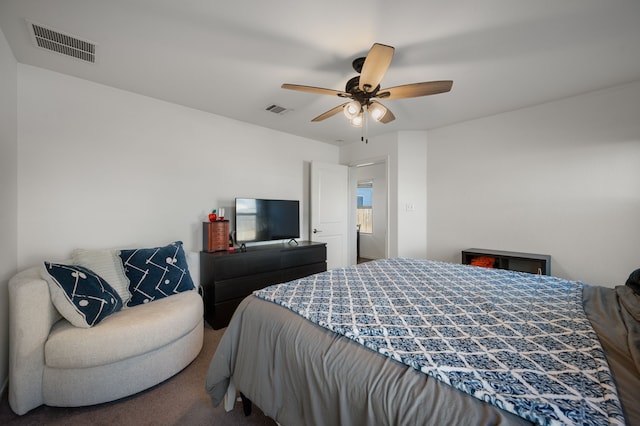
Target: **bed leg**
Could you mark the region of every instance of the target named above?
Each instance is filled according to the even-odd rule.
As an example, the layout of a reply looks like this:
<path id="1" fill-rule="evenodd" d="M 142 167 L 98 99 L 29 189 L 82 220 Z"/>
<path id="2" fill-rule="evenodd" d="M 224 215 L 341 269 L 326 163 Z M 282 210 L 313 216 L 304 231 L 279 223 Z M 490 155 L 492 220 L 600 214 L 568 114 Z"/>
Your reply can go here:
<path id="1" fill-rule="evenodd" d="M 251 400 L 250 400 L 241 392 L 240 391 L 240 396 L 242 401 L 243 409 L 245 416 L 249 416 L 251 414 L 252 404 Z"/>

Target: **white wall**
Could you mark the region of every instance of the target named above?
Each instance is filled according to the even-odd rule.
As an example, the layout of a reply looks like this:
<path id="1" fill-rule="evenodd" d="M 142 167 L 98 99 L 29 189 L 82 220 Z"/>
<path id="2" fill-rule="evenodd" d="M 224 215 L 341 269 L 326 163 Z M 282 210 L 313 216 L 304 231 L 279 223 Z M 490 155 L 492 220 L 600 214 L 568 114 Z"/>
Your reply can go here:
<path id="1" fill-rule="evenodd" d="M 427 133 L 422 131 L 403 131 L 398 133 L 398 178 L 397 187 L 398 195 L 397 199 L 398 231 L 398 257 L 427 258 L 427 224 L 426 220 L 427 212 Z"/>
<path id="2" fill-rule="evenodd" d="M 552 258 L 551 275 L 607 286 L 623 285 L 630 272 L 640 266 L 640 82 L 630 84 L 559 101 L 430 131 L 428 137 L 428 258 L 460 263 L 460 250 L 475 247 L 550 254 Z"/>
<path id="3" fill-rule="evenodd" d="M 0 29 L 0 178 L 0 324 L 0 394 L 6 385 L 8 374 L 8 297 L 7 286 L 9 278 L 17 271 L 17 144 L 17 63 L 8 45 L 3 32 Z"/>
<path id="4" fill-rule="evenodd" d="M 76 247 L 98 248 L 165 244 L 176 239 L 182 240 L 188 250 L 201 250 L 201 223 L 212 208 L 226 207 L 229 217 L 235 196 L 299 199 L 302 205 L 301 237 L 308 238 L 308 207 L 309 163 L 313 160 L 338 163 L 338 147 L 282 133 L 145 97 L 34 67 L 20 64 L 18 68 L 18 121 L 19 125 L 18 166 L 18 264 L 21 269 L 45 260 L 65 258 Z"/>

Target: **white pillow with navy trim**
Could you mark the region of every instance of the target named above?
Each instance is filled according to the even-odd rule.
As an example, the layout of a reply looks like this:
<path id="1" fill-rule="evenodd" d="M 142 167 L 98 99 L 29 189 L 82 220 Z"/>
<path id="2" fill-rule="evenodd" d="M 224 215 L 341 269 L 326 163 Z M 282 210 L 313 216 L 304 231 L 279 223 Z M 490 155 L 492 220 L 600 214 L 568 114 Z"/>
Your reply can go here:
<path id="1" fill-rule="evenodd" d="M 74 249 L 71 255 L 73 264 L 82 266 L 91 270 L 108 282 L 118 293 L 125 307 L 131 296 L 129 289 L 129 280 L 125 275 L 123 265 L 119 255 L 119 249 L 80 249 Z"/>

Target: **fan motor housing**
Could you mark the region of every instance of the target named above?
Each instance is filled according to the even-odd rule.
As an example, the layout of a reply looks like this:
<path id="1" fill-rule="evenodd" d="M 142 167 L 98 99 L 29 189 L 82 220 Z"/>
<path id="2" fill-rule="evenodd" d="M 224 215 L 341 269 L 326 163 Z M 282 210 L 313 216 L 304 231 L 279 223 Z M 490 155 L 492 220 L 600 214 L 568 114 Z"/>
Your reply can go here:
<path id="1" fill-rule="evenodd" d="M 359 81 L 360 77 L 357 76 L 352 78 L 346 83 L 345 88 L 345 92 L 350 93 L 353 99 L 359 102 L 363 105 L 368 105 L 371 98 L 375 97 L 380 88 L 380 84 L 373 91 L 369 92 L 363 92 L 359 87 Z"/>
<path id="2" fill-rule="evenodd" d="M 358 73 L 361 73 L 366 57 L 361 57 L 354 59 L 352 62 L 352 66 L 354 70 Z"/>

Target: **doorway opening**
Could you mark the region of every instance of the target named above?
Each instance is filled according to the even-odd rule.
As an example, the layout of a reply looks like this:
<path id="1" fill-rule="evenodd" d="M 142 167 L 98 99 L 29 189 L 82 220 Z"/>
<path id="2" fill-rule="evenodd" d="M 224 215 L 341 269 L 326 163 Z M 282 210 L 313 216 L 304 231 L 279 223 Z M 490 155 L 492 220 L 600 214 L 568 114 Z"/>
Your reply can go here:
<path id="1" fill-rule="evenodd" d="M 353 202 L 350 206 L 351 215 L 356 234 L 353 257 L 355 263 L 361 263 L 377 259 L 386 258 L 388 254 L 388 187 L 387 164 L 386 158 L 381 160 L 353 165 L 350 171 L 350 184 Z"/>

